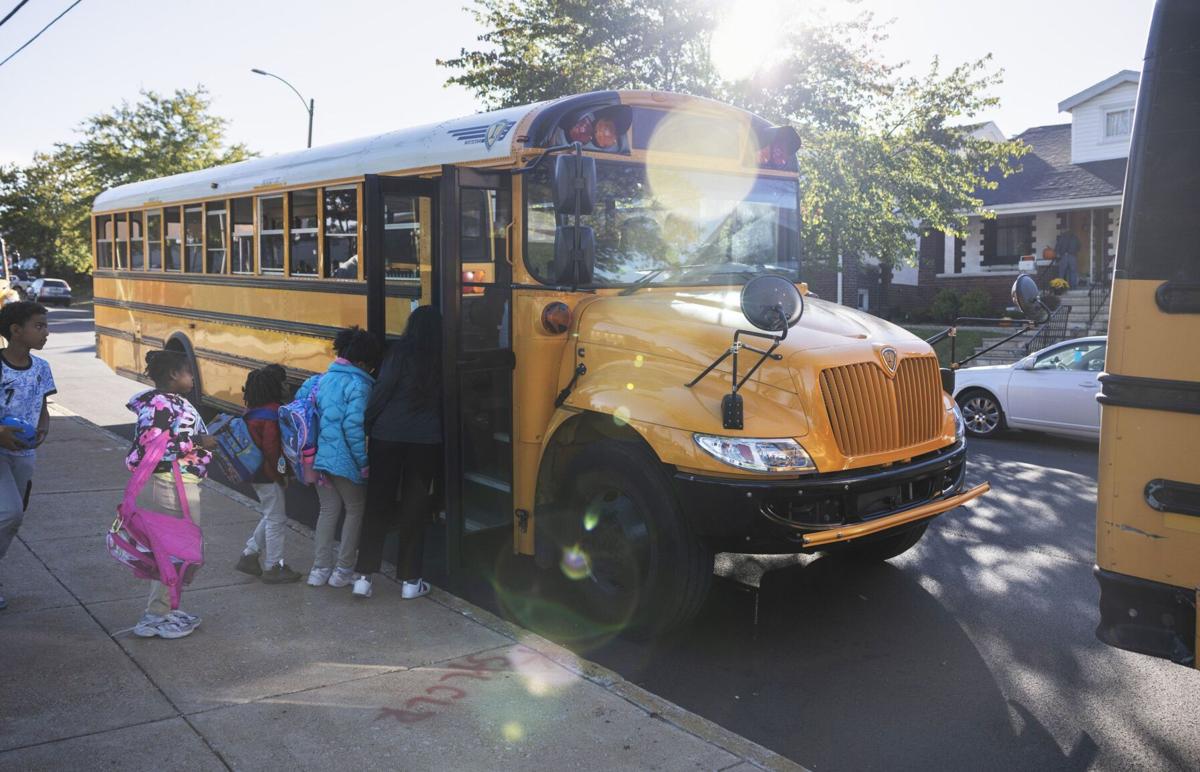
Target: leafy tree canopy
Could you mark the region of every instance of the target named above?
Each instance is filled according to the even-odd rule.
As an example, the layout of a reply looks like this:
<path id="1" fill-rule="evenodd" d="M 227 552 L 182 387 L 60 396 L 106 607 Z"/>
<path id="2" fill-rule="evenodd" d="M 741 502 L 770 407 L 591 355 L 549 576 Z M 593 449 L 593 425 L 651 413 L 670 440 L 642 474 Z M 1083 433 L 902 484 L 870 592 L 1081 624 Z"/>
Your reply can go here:
<path id="1" fill-rule="evenodd" d="M 79 139 L 72 143 L 57 143 L 52 152 L 36 154 L 29 165 L 0 167 L 0 228 L 10 248 L 40 259 L 44 269 L 54 272 L 88 272 L 91 260 L 89 215 L 92 201 L 103 190 L 117 185 L 236 162 L 251 155 L 244 145 L 224 146 L 227 121 L 210 113 L 211 100 L 205 87 L 178 89 L 171 96 L 143 90 L 136 105 L 123 102 L 108 112 L 87 118 L 79 127 Z"/>
<path id="2" fill-rule="evenodd" d="M 998 103 L 990 93 L 1001 79 L 988 57 L 947 69 L 935 60 L 922 73 L 911 75 L 908 67 L 884 61 L 878 51 L 888 29 L 868 13 L 837 22 L 816 14 L 805 20 L 777 20 L 784 28 L 777 51 L 746 51 L 760 61 L 752 75 L 735 81 L 722 78 L 712 59 L 712 43 L 724 13 L 738 12 L 735 5 L 708 0 L 610 0 L 600 4 L 579 0 L 473 0 L 473 13 L 486 30 L 477 48 L 438 62 L 453 73 L 447 82 L 470 89 L 491 109 L 601 89 L 661 89 L 720 99 L 798 129 L 805 143 L 799 157 L 803 186 L 805 260 L 833 264 L 840 254 L 877 257 L 886 285 L 893 265 L 915 262 L 915 237 L 924 227 L 962 233 L 968 214 L 982 209 L 979 191 L 994 187 L 996 178 L 1012 173 L 1026 148 L 1017 142 L 994 142 L 974 137 L 966 123 Z"/>

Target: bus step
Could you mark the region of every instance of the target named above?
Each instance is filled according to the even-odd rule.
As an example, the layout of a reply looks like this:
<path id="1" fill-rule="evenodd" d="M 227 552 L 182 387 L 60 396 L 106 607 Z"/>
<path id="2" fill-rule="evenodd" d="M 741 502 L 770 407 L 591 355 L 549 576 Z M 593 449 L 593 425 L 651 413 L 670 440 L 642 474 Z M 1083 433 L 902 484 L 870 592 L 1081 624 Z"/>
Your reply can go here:
<path id="1" fill-rule="evenodd" d="M 511 493 L 512 487 L 510 483 L 502 480 L 478 473 L 469 472 L 464 475 L 464 480 L 505 493 Z"/>

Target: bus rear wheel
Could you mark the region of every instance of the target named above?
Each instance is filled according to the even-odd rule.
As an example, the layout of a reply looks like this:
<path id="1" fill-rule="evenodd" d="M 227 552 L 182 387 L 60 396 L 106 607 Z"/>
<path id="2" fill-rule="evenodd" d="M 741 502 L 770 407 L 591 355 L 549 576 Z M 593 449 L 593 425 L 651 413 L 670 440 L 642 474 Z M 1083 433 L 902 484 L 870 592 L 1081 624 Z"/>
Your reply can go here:
<path id="1" fill-rule="evenodd" d="M 568 583 L 577 611 L 602 628 L 647 638 L 683 625 L 699 612 L 712 582 L 713 556 L 687 523 L 659 461 L 647 448 L 631 442 L 603 440 L 582 446 L 567 465 L 555 498 L 559 503 L 551 527 L 559 558 L 557 568 Z"/>

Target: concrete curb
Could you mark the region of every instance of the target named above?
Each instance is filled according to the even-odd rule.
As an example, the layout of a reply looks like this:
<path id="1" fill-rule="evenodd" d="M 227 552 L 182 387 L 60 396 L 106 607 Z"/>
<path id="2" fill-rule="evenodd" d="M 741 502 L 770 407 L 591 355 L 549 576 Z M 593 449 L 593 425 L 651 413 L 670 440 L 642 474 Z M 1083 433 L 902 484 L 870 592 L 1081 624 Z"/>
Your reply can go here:
<path id="1" fill-rule="evenodd" d="M 432 601 L 513 641 L 533 649 L 575 675 L 597 685 L 642 710 L 650 716 L 741 758 L 760 769 L 803 772 L 806 768 L 770 750 L 683 708 L 630 682 L 612 670 L 577 656 L 568 649 L 491 613 L 435 586 L 427 597 Z M 60 405 L 51 403 L 50 415 L 71 419 L 83 426 L 120 442 L 126 442 L 130 440 L 100 426 Z M 205 480 L 204 487 L 237 503 L 253 509 L 258 502 L 218 482 Z M 291 530 L 308 538 L 313 536 L 313 530 L 289 518 L 288 525 Z M 393 565 L 384 563 L 385 572 L 396 573 Z M 389 581 L 398 581 L 385 574 Z"/>

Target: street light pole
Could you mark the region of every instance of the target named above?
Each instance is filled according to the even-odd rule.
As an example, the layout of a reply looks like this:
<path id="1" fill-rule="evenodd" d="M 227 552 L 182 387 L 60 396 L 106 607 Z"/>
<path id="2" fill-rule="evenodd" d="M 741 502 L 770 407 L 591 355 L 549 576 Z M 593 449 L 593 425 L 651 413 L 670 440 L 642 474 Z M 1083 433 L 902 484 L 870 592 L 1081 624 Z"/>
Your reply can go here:
<path id="1" fill-rule="evenodd" d="M 314 99 L 305 100 L 298 90 L 289 82 L 283 78 L 272 73 L 256 68 L 251 68 L 252 73 L 271 77 L 280 81 L 289 87 L 297 95 L 308 115 L 308 124 L 307 147 L 311 148 L 312 142 L 312 133 L 315 104 Z"/>

